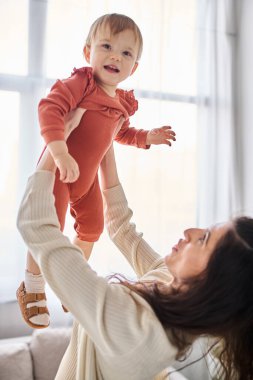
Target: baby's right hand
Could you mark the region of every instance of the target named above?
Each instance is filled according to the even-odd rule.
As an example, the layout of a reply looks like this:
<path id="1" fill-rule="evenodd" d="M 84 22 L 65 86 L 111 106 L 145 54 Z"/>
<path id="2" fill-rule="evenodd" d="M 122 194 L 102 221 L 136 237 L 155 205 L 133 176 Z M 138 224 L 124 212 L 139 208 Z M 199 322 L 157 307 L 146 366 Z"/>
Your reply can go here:
<path id="1" fill-rule="evenodd" d="M 56 166 L 57 166 L 60 172 L 60 180 L 65 183 L 70 183 L 74 182 L 78 179 L 79 175 L 80 174 L 78 165 L 74 158 L 67 152 L 61 154 L 54 158 Z"/>

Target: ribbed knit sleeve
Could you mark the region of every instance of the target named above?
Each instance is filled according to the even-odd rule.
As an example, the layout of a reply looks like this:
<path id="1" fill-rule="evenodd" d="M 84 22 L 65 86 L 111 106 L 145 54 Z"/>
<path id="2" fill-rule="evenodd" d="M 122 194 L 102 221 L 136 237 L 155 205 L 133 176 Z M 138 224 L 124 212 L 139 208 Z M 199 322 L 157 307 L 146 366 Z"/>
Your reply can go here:
<path id="1" fill-rule="evenodd" d="M 103 194 L 105 201 L 105 221 L 110 237 L 123 254 L 133 268 L 136 274 L 140 277 L 151 271 L 161 267 L 165 267 L 164 260 L 159 254 L 155 252 L 143 238 L 143 234 L 136 231 L 136 225 L 130 221 L 133 215 L 132 211 L 129 207 L 123 189 L 121 185 L 120 185 L 108 190 L 104 190 Z M 167 279 L 171 277 L 166 267 Z"/>
<path id="2" fill-rule="evenodd" d="M 78 373 L 75 378 L 81 380 L 101 379 L 116 380 L 142 380 L 153 379 L 157 374 L 174 360 L 177 351 L 171 344 L 165 331 L 149 305 L 143 298 L 123 285 L 115 284 L 109 284 L 106 280 L 95 273 L 81 255 L 81 250 L 70 242 L 60 231 L 54 204 L 53 188 L 54 184 L 54 175 L 46 171 L 37 171 L 29 180 L 19 211 L 17 223 L 20 232 L 31 253 L 38 264 L 46 281 L 61 301 L 72 313 L 75 319 L 82 326 L 77 338 L 72 337 L 77 348 L 78 356 L 73 351 L 70 346 L 65 356 L 63 369 L 67 367 L 69 375 L 63 378 L 72 379 L 70 374 Z M 140 272 L 144 272 L 148 266 L 155 267 L 151 263 L 155 257 L 155 263 L 160 259 L 148 247 L 148 254 L 142 267 L 138 258 L 136 267 L 140 267 Z M 140 236 L 135 244 L 144 244 Z M 97 373 L 103 373 L 97 377 Z"/>

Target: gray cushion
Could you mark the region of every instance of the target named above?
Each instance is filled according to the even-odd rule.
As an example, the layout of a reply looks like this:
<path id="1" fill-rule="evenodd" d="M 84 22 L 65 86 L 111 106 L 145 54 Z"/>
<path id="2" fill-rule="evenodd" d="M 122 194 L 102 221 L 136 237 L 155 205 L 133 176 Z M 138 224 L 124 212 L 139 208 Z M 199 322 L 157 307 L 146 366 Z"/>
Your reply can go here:
<path id="1" fill-rule="evenodd" d="M 24 343 L 7 343 L 0 346 L 0 380 L 33 380 L 33 373 L 31 357 L 29 349 L 28 344 Z"/>
<path id="2" fill-rule="evenodd" d="M 71 329 L 61 328 L 48 328 L 44 330 L 38 330 L 34 332 L 30 346 L 31 354 L 33 359 L 34 365 L 34 380 L 54 380 L 56 374 L 60 363 L 70 340 Z"/>

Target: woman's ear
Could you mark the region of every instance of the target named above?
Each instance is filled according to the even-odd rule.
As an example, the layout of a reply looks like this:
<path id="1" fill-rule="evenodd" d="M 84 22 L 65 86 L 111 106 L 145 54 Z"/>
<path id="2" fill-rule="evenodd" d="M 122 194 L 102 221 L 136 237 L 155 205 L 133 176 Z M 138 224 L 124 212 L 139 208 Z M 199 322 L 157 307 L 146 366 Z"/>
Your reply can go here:
<path id="1" fill-rule="evenodd" d="M 83 50 L 84 56 L 88 64 L 89 62 L 90 64 L 90 47 L 86 45 L 85 46 Z"/>
<path id="2" fill-rule="evenodd" d="M 138 66 L 138 62 L 136 62 L 132 70 L 130 75 L 132 75 L 136 70 Z"/>

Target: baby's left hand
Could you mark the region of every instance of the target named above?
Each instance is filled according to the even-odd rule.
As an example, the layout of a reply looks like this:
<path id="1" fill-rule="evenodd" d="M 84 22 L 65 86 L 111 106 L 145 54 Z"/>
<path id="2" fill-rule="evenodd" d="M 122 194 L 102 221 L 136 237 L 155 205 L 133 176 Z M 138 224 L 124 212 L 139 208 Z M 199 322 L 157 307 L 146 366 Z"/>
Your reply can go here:
<path id="1" fill-rule="evenodd" d="M 152 130 L 148 132 L 147 137 L 146 144 L 149 145 L 153 144 L 156 145 L 165 144 L 171 146 L 171 141 L 169 140 L 176 141 L 175 135 L 176 136 L 175 132 L 172 130 L 170 126 L 163 126 L 163 127 L 152 129 Z"/>

